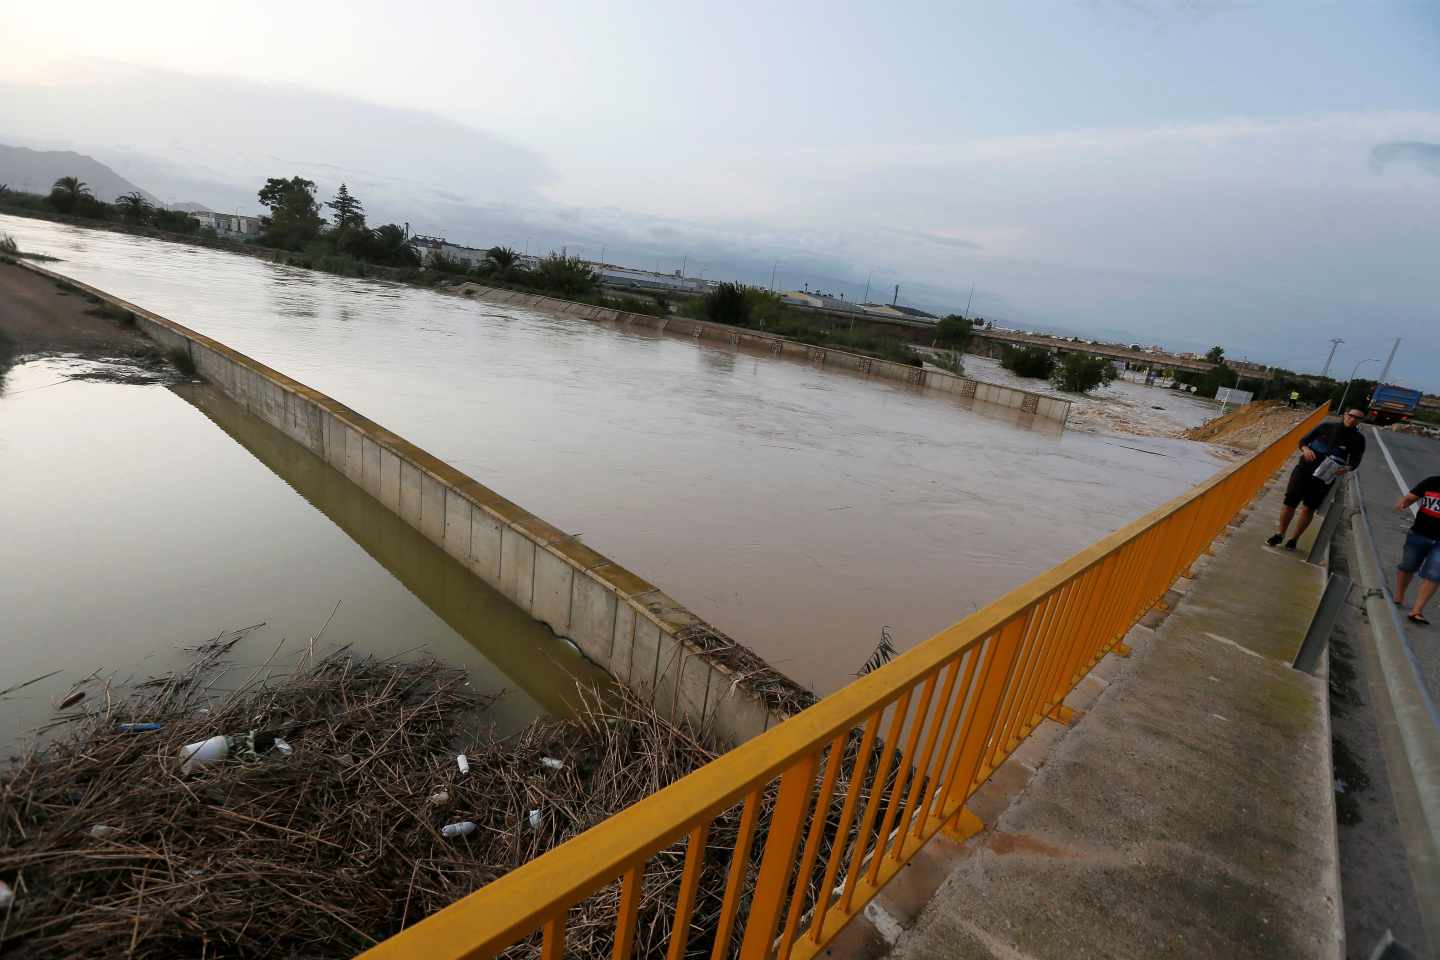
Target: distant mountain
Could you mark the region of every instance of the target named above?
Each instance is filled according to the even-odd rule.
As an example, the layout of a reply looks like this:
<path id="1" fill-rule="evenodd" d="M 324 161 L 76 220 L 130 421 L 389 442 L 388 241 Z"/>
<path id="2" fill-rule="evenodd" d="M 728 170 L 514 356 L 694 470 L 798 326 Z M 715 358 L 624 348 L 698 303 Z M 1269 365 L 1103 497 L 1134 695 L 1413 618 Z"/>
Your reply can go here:
<path id="1" fill-rule="evenodd" d="M 199 213 L 212 212 L 210 208 L 200 203 L 188 202 L 173 203 L 169 207 L 170 209 L 190 213 Z"/>
<path id="2" fill-rule="evenodd" d="M 121 195 L 137 191 L 152 203 L 158 203 L 157 198 L 121 176 L 109 167 L 91 157 L 71 151 L 45 151 L 0 144 L 0 183 L 5 183 L 13 189 L 47 195 L 56 179 L 67 176 L 74 176 L 85 182 L 99 201 L 111 202 Z"/>

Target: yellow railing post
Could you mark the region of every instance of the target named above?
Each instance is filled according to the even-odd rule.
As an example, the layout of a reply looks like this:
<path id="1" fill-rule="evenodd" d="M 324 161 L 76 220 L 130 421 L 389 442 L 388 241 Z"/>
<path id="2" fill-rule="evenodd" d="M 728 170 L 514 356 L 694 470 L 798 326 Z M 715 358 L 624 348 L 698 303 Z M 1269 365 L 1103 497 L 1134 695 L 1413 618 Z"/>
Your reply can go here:
<path id="1" fill-rule="evenodd" d="M 776 805 L 772 818 L 740 953 L 742 960 L 763 960 L 770 956 L 783 903 L 812 789 L 816 762 L 814 754 L 808 754 L 782 775 Z"/>

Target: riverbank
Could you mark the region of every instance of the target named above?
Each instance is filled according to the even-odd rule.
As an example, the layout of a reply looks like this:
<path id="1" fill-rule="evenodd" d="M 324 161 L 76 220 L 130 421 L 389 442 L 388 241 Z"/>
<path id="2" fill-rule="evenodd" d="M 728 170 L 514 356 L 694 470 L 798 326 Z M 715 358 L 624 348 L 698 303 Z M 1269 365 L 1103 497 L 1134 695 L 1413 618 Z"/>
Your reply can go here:
<path id="1" fill-rule="evenodd" d="M 96 360 L 122 360 L 127 367 L 138 367 L 157 374 L 167 368 L 167 361 L 157 346 L 136 328 L 134 319 L 69 285 L 54 282 L 0 258 L 0 373 L 24 359 L 61 354 Z"/>

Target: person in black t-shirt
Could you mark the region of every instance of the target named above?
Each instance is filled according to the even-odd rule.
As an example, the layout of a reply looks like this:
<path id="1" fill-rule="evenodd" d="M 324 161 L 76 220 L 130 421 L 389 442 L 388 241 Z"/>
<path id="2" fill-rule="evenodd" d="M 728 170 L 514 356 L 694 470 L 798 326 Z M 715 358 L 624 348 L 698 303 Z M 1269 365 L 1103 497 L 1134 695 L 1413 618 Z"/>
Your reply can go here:
<path id="1" fill-rule="evenodd" d="M 1440 585 L 1440 475 L 1434 475 L 1420 482 L 1397 502 L 1395 510 L 1403 512 L 1413 504 L 1419 504 L 1414 523 L 1404 545 L 1401 560 L 1398 565 L 1394 602 L 1403 607 L 1405 594 L 1414 575 L 1418 572 L 1421 580 L 1414 604 L 1406 617 L 1410 622 L 1424 626 L 1430 625 L 1423 615 L 1423 610 Z"/>
<path id="2" fill-rule="evenodd" d="M 1366 452 L 1366 442 L 1357 427 L 1363 418 L 1363 411 L 1352 409 L 1345 412 L 1340 422 L 1327 422 L 1315 428 L 1299 441 L 1300 458 L 1291 474 L 1285 494 L 1277 532 L 1266 541 L 1269 546 L 1279 546 L 1283 540 L 1285 549 L 1294 551 L 1298 539 L 1305 531 L 1335 479 L 1358 468 Z M 1343 464 L 1331 480 L 1321 480 L 1314 475 L 1316 471 L 1329 456 L 1337 457 Z M 1288 528 L 1299 507 L 1299 517 L 1294 536 L 1286 539 Z"/>

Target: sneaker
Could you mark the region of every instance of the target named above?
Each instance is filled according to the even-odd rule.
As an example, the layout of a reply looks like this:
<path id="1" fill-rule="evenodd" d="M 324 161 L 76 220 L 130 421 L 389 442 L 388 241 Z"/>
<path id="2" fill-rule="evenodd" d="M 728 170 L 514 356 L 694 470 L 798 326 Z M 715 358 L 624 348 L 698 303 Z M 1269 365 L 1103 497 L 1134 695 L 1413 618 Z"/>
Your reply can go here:
<path id="1" fill-rule="evenodd" d="M 1294 537 L 1285 542 L 1284 549 L 1288 551 L 1294 551 L 1297 547 L 1297 541 Z"/>
<path id="2" fill-rule="evenodd" d="M 1283 537 L 1282 535 L 1277 533 L 1273 535 L 1266 540 L 1266 545 L 1273 547 L 1278 546 L 1282 543 Z"/>

